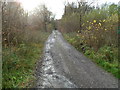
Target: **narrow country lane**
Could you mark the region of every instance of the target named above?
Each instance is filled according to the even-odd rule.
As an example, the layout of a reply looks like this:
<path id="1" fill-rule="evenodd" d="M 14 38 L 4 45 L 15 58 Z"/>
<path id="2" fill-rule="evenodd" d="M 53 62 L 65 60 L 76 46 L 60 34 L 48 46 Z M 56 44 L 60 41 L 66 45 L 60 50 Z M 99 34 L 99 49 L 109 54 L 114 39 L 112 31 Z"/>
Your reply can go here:
<path id="1" fill-rule="evenodd" d="M 75 48 L 65 41 L 62 35 L 59 31 L 53 31 L 51 35 L 48 38 L 48 39 L 45 44 L 43 61 L 41 66 L 40 68 L 38 64 L 37 71 L 37 79 L 36 88 L 117 88 L 118 86 L 118 80 L 115 78 L 113 76 L 102 69 L 90 60 L 83 55 L 82 53 L 78 52 Z"/>

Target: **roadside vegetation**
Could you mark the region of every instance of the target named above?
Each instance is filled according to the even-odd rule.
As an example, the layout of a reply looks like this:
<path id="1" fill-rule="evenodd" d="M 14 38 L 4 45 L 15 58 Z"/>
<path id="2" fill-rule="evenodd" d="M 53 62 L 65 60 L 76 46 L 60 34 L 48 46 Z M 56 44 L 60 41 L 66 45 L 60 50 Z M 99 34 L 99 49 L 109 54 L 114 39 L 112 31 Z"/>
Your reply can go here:
<path id="1" fill-rule="evenodd" d="M 60 20 L 55 20 L 55 16 L 49 11 L 45 5 L 41 5 L 36 8 L 33 12 L 29 13 L 26 11 L 21 7 L 21 3 L 17 2 L 1 2 L 0 0 L 0 3 L 2 11 L 2 72 L 2 87 L 5 88 L 22 88 L 31 87 L 34 85 L 35 75 L 34 77 L 36 63 L 42 56 L 42 55 L 44 44 L 47 38 L 51 32 L 56 26 L 57 24 L 57 29 L 61 31 L 68 42 L 72 44 L 75 48 L 82 52 L 89 58 L 102 67 L 107 71 L 113 74 L 115 77 L 120 78 L 120 73 L 118 64 L 120 64 L 120 62 L 118 62 L 118 36 L 120 33 L 120 31 L 118 27 L 118 19 L 120 15 L 118 15 L 118 11 L 119 7 L 115 4 L 108 4 L 110 5 L 105 4 L 101 7 L 96 7 L 92 6 L 86 2 L 70 3 L 69 3 L 65 5 L 64 14 Z"/>
<path id="2" fill-rule="evenodd" d="M 59 27 L 61 31 L 62 33 L 63 31 L 64 36 L 68 42 L 72 44 L 76 49 L 83 53 L 94 62 L 96 63 L 107 71 L 113 74 L 115 77 L 120 78 L 120 73 L 119 66 L 120 62 L 118 60 L 118 36 L 120 33 L 119 29 L 118 28 L 118 6 L 115 4 L 111 4 L 109 5 L 105 4 L 101 7 L 90 7 L 90 5 L 86 3 L 82 2 L 80 2 L 79 1 L 78 6 L 74 3 L 68 3 L 65 7 L 65 11 L 63 16 L 59 23 L 61 26 Z"/>
<path id="3" fill-rule="evenodd" d="M 53 22 L 54 18 L 52 15 L 53 14 L 49 11 L 48 10 L 45 5 L 42 5 L 38 7 L 35 9 L 33 14 L 29 14 L 22 8 L 20 3 L 16 2 L 1 2 L 2 4 L 2 14 L 3 18 L 2 23 L 2 46 L 3 46 L 2 53 L 3 57 L 2 55 L 2 87 L 5 88 L 26 88 L 33 87 L 35 79 L 36 79 L 34 74 L 35 74 L 36 63 L 41 59 L 43 51 L 44 44 L 51 31 L 54 26 Z"/>
<path id="4" fill-rule="evenodd" d="M 109 46 L 106 45 L 99 48 L 98 51 L 95 51 L 93 47 L 90 47 L 86 44 L 81 45 L 80 41 L 80 37 L 75 36 L 77 35 L 71 34 L 73 35 L 68 34 L 64 34 L 65 39 L 71 44 L 79 51 L 83 53 L 83 54 L 89 58 L 94 62 L 100 66 L 107 71 L 113 74 L 115 77 L 120 78 L 120 74 L 119 65 L 120 63 L 118 61 L 118 49 L 117 47 Z"/>
<path id="5" fill-rule="evenodd" d="M 3 48 L 3 72 L 4 70 L 3 75 L 3 88 L 16 88 L 20 87 L 18 88 L 33 87 L 34 85 L 34 80 L 36 79 L 34 75 L 35 73 L 35 71 L 36 63 L 41 59 L 43 51 L 44 43 L 46 40 L 49 34 L 50 33 L 43 32 L 45 33 L 42 33 L 39 31 L 35 34 L 32 34 L 34 38 L 34 35 L 38 38 L 38 39 L 34 41 L 32 38 L 30 41 L 25 41 L 17 45 L 9 47 Z M 29 38 L 31 37 L 30 35 Z M 38 40 L 39 38 L 39 42 Z"/>

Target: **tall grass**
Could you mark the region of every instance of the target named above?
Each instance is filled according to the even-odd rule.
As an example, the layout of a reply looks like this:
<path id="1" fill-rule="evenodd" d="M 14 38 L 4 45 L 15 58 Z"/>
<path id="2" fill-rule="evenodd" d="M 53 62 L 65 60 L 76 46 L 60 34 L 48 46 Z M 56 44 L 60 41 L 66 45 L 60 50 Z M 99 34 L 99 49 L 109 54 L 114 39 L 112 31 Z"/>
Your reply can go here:
<path id="1" fill-rule="evenodd" d="M 36 62 L 41 59 L 39 58 L 43 55 L 42 54 L 44 43 L 46 40 L 49 34 L 49 33 L 38 31 L 34 30 L 36 31 L 27 30 L 27 32 L 25 32 L 23 36 L 25 37 L 20 37 L 22 38 L 18 40 L 21 40 L 20 43 L 14 46 L 8 47 L 3 47 L 3 77 L 2 82 L 3 80 L 3 88 L 19 88 L 32 87 L 34 84 L 35 77 L 34 74 L 36 63 Z"/>

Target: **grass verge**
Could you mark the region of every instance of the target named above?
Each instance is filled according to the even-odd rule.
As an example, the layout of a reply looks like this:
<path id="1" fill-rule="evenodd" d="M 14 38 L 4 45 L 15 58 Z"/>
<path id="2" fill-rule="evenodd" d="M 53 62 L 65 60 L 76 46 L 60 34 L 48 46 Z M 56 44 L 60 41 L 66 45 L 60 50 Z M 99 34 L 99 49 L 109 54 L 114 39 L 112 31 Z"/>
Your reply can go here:
<path id="1" fill-rule="evenodd" d="M 40 58 L 41 57 L 42 57 L 43 50 L 44 44 L 50 33 L 38 31 L 33 30 L 35 31 L 30 31 L 25 33 L 23 40 L 21 42 L 23 43 L 17 44 L 19 45 L 9 47 L 7 48 L 3 47 L 2 53 L 3 57 L 2 58 L 3 62 L 2 60 L 3 66 L 2 64 L 3 68 L 2 66 L 3 73 L 1 74 L 3 74 L 2 83 L 3 81 L 2 86 L 4 88 L 27 88 L 32 87 L 31 85 L 35 83 L 34 82 L 35 78 L 36 79 L 34 75 L 35 74 L 35 70 L 36 64 Z M 28 84 L 32 84 L 30 85 Z"/>
<path id="2" fill-rule="evenodd" d="M 79 51 L 85 53 L 83 54 L 92 60 L 92 61 L 96 63 L 104 69 L 109 72 L 113 74 L 115 77 L 120 79 L 120 71 L 119 67 L 120 68 L 118 64 L 120 64 L 120 62 L 118 62 L 118 49 L 117 47 L 109 46 L 106 45 L 98 49 L 98 51 L 96 51 L 92 48 L 86 45 L 85 44 L 81 45 L 80 37 L 77 37 L 75 33 L 71 33 L 67 34 L 64 34 L 65 39 L 71 44 Z"/>
<path id="3" fill-rule="evenodd" d="M 17 87 L 21 88 L 26 87 L 28 83 L 32 81 L 34 79 L 35 79 L 33 75 L 34 73 L 34 69 L 36 64 L 35 64 L 40 58 L 40 56 L 42 53 L 43 44 L 36 44 L 32 43 L 34 44 L 20 44 L 19 46 L 3 49 L 3 72 L 4 70 L 3 75 L 3 88 L 19 88 Z"/>

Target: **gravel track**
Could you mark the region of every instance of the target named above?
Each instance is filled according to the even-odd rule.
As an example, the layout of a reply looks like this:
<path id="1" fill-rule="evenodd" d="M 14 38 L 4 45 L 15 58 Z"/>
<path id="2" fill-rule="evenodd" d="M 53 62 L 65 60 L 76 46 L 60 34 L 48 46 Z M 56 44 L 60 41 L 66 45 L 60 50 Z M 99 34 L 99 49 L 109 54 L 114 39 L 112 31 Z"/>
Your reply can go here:
<path id="1" fill-rule="evenodd" d="M 47 42 L 46 40 L 44 51 L 44 55 L 42 65 L 38 65 L 37 70 L 37 77 L 36 88 L 118 88 L 118 80 L 115 78 L 110 74 L 102 69 L 90 60 L 83 55 L 82 53 L 78 52 L 75 48 L 65 41 L 62 35 L 59 31 L 53 31 L 51 35 L 49 36 Z"/>

